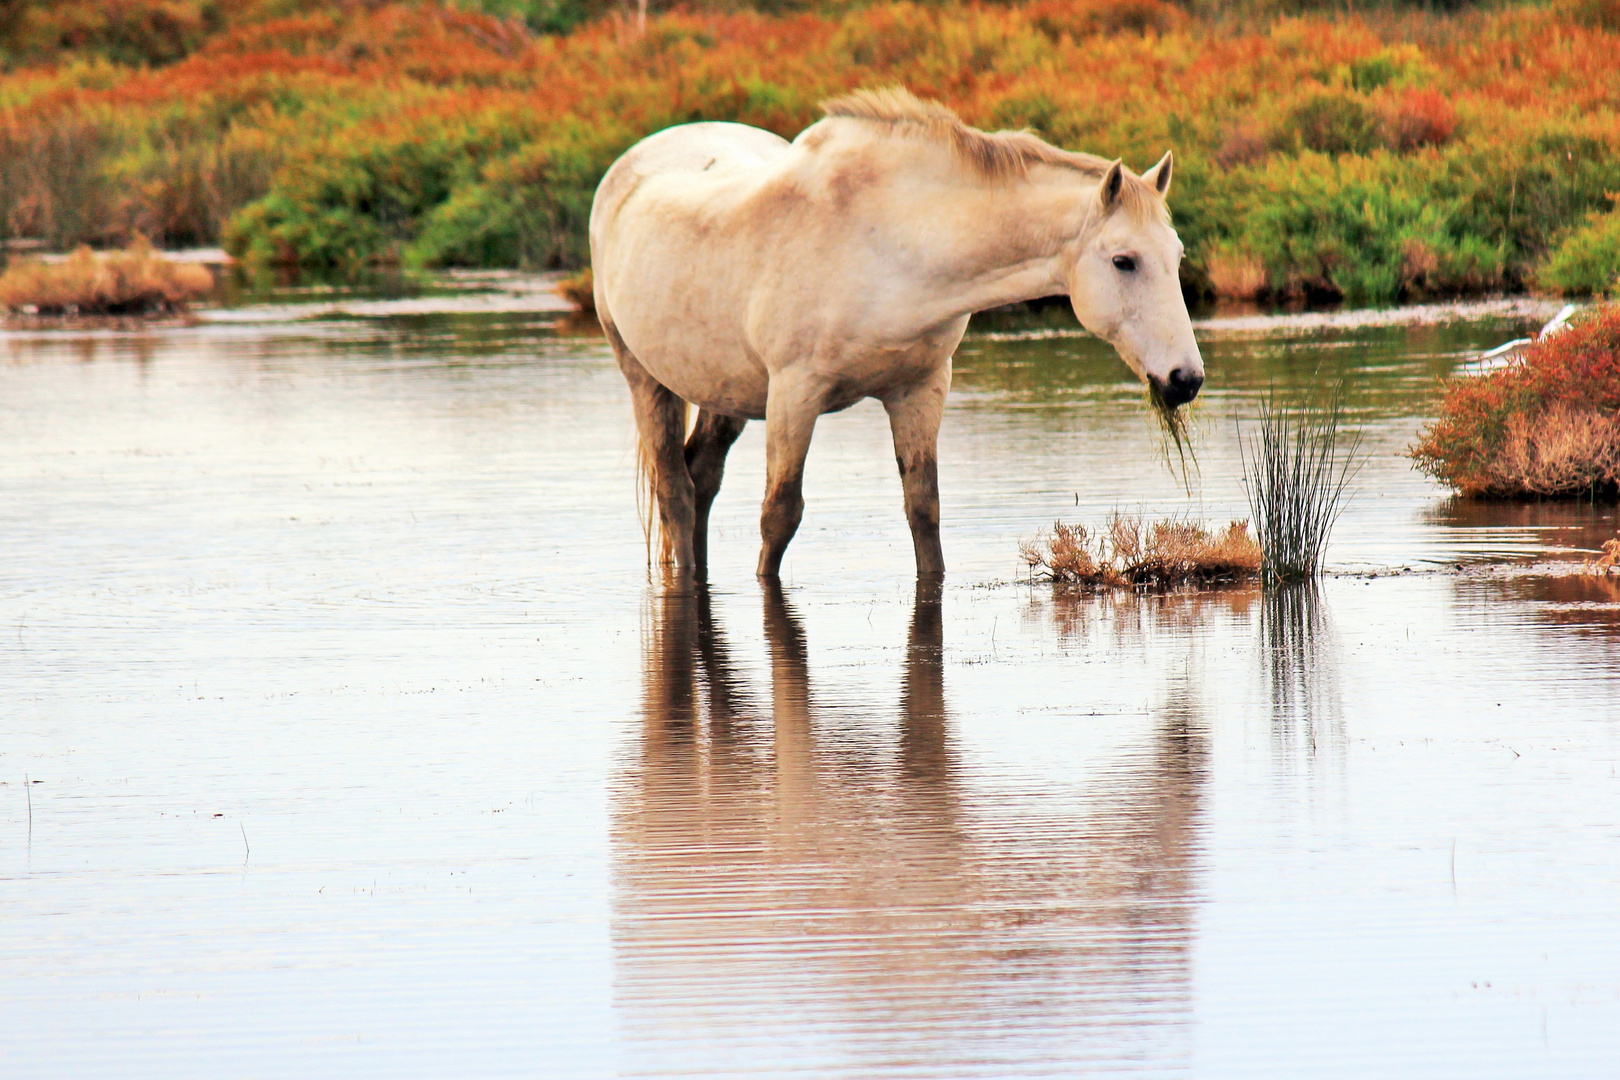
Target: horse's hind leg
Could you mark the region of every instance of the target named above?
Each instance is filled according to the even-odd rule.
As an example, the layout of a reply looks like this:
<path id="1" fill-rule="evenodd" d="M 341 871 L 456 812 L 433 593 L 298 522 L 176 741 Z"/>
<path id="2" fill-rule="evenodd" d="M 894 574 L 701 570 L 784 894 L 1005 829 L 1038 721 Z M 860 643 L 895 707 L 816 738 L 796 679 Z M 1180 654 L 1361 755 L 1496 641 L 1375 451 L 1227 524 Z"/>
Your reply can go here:
<path id="1" fill-rule="evenodd" d="M 664 546 L 664 556 L 682 570 L 693 568 L 693 529 L 696 515 L 694 485 L 687 469 L 683 446 L 686 420 L 686 403 L 652 377 L 629 350 L 611 323 L 604 320 L 603 326 L 631 392 L 644 466 L 650 470 Z"/>
<path id="2" fill-rule="evenodd" d="M 684 456 L 687 470 L 694 485 L 695 509 L 692 539 L 694 567 L 704 571 L 707 566 L 707 537 L 710 509 L 721 485 L 727 453 L 746 425 L 747 420 L 717 414 L 707 410 L 702 410 L 686 443 Z"/>

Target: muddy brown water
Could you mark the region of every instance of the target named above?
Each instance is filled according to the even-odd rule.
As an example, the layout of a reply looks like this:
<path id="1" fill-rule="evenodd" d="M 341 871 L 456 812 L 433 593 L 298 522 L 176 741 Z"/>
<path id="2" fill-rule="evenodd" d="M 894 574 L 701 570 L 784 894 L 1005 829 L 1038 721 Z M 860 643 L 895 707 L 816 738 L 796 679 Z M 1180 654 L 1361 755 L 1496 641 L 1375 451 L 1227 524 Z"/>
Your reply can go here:
<path id="1" fill-rule="evenodd" d="M 1498 314 L 1450 325 L 1208 328 L 1198 471 L 1190 498 L 1166 467 L 1136 388 L 1097 342 L 994 325 L 964 342 L 941 450 L 947 584 L 918 592 L 881 410 L 867 404 L 821 422 L 811 457 L 806 520 L 776 591 L 751 578 L 763 445 L 755 424 L 737 447 L 717 510 L 711 588 L 667 594 L 648 579 L 635 505 L 628 403 L 600 340 L 560 332 L 536 311 L 410 314 L 215 324 L 147 333 L 41 332 L 0 338 L 5 555 L 0 571 L 0 1048 L 10 1077 L 609 1076 L 1610 1076 L 1620 1050 L 1620 583 L 1568 572 L 1617 527 L 1612 508 L 1456 504 L 1401 457 L 1431 407 L 1435 379 L 1527 324 Z M 1341 380 L 1368 458 L 1328 557 L 1336 571 L 1313 590 L 1075 597 L 1020 583 L 1017 544 L 1056 517 L 1096 521 L 1112 510 L 1244 517 L 1235 427 L 1273 386 L 1288 394 Z"/>

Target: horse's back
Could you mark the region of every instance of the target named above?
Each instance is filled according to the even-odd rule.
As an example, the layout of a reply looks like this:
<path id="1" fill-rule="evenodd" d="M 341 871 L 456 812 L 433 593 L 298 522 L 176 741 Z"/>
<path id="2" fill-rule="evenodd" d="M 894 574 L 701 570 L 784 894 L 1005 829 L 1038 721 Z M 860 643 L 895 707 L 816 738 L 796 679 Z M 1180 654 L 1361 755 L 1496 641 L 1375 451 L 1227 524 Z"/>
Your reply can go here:
<path id="1" fill-rule="evenodd" d="M 625 201 L 642 185 L 655 177 L 667 182 L 686 180 L 698 186 L 715 186 L 736 179 L 738 174 L 760 171 L 781 155 L 791 144 L 771 132 L 741 124 L 721 122 L 703 122 L 677 126 L 659 131 L 636 144 L 616 161 L 601 181 L 593 203 L 590 230 L 593 247 L 611 242 L 612 226 Z"/>

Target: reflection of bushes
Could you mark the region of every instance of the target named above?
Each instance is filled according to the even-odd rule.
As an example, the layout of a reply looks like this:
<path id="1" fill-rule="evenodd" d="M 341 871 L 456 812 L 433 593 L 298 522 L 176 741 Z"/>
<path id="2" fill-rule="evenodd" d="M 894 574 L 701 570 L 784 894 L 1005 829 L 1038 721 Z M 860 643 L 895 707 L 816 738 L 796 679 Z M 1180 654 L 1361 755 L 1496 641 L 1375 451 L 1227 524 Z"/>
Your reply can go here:
<path id="1" fill-rule="evenodd" d="M 1607 0 L 1429 18 L 1419 44 L 1393 44 L 1354 19 L 1309 14 L 1306 0 L 1177 6 L 1161 0 L 1040 0 L 1021 6 L 699 2 L 701 13 L 658 15 L 639 38 L 605 0 L 467 0 L 454 6 L 312 0 L 125 0 L 117 5 L 34 0 L 0 17 L 0 40 L 11 58 L 78 60 L 0 75 L 0 235 L 37 237 L 53 245 L 124 242 L 139 231 L 164 244 L 220 241 L 260 262 L 580 265 L 590 196 L 603 170 L 624 147 L 661 126 L 693 120 L 738 120 L 791 136 L 818 116 L 817 100 L 862 84 L 903 83 L 984 126 L 1034 126 L 1054 141 L 1147 164 L 1171 146 L 1178 152 L 1177 221 L 1188 248 L 1187 282 L 1231 296 L 1389 298 L 1520 286 L 1532 277 L 1573 292 L 1604 288 L 1613 226 L 1584 224 L 1620 186 L 1620 74 L 1612 62 L 1620 32 Z"/>
<path id="2" fill-rule="evenodd" d="M 1193 583 L 1212 583 L 1253 579 L 1262 565 L 1260 550 L 1248 533 L 1246 522 L 1235 521 L 1218 533 L 1192 522 L 1177 519 L 1148 523 L 1139 518 L 1115 514 L 1104 531 L 1094 537 L 1084 526 L 1054 522 L 1052 534 L 1021 545 L 1021 555 L 1033 572 L 1057 583 L 1101 587 L 1139 586 L 1161 588 Z"/>
<path id="3" fill-rule="evenodd" d="M 1620 306 L 1609 306 L 1576 321 L 1563 332 L 1533 343 L 1511 365 L 1486 375 L 1453 379 L 1446 387 L 1440 416 L 1412 450 L 1419 468 L 1466 495 L 1477 497 L 1614 497 L 1620 493 Z"/>

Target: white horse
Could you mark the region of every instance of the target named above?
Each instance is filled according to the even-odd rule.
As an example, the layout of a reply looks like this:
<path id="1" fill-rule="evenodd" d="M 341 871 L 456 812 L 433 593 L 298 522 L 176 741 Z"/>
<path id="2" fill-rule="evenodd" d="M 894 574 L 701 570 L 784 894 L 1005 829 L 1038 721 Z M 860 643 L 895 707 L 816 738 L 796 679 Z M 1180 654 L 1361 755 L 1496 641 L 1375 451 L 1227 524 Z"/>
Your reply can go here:
<path id="1" fill-rule="evenodd" d="M 1192 400 L 1203 383 L 1203 366 L 1179 284 L 1181 248 L 1164 206 L 1173 167 L 1170 153 L 1139 178 L 1116 161 L 1063 151 L 1023 132 L 986 133 L 963 125 L 948 109 L 890 90 L 855 94 L 826 103 L 826 116 L 789 143 L 770 132 L 730 123 L 698 123 L 666 129 L 631 147 L 602 178 L 589 220 L 596 310 L 632 392 L 643 460 L 656 501 L 666 561 L 701 572 L 706 564 L 708 512 L 720 485 L 726 453 L 750 418 L 767 423 L 767 480 L 757 574 L 773 579 L 802 517 L 802 472 L 816 419 L 873 396 L 889 414 L 919 574 L 942 574 L 935 450 L 955 352 L 973 311 L 1066 293 L 1082 326 L 1113 344 L 1128 365 L 1172 408 Z M 688 436 L 687 402 L 701 409 Z"/>

